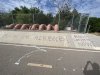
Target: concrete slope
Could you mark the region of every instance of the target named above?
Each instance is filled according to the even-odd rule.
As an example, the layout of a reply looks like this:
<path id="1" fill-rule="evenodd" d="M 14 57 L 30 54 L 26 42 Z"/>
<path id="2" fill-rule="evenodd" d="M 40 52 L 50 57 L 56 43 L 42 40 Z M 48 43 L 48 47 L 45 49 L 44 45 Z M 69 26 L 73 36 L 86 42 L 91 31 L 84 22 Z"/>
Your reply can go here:
<path id="1" fill-rule="evenodd" d="M 23 44 L 38 45 L 46 46 L 61 47 L 65 47 L 74 48 L 89 49 L 93 49 L 100 50 L 100 41 L 99 37 L 98 37 L 91 35 L 87 34 L 73 33 L 62 33 L 58 32 L 60 33 L 48 32 L 41 32 L 25 31 L 10 31 L 0 30 L 0 42 L 9 43 L 19 44 Z"/>
<path id="2" fill-rule="evenodd" d="M 87 34 L 87 35 L 92 43 L 93 43 L 97 50 L 98 48 L 100 51 L 100 36 L 98 36 L 91 34 Z"/>

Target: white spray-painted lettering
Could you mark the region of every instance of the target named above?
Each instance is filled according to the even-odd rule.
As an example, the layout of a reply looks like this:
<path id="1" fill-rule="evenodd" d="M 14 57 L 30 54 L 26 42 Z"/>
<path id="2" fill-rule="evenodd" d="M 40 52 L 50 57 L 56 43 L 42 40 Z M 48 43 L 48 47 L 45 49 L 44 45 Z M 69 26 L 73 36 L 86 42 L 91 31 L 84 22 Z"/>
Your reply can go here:
<path id="1" fill-rule="evenodd" d="M 65 41 L 65 38 L 61 36 L 34 36 L 36 35 L 29 37 L 35 40 L 44 41 L 52 41 L 57 42 L 61 42 Z"/>

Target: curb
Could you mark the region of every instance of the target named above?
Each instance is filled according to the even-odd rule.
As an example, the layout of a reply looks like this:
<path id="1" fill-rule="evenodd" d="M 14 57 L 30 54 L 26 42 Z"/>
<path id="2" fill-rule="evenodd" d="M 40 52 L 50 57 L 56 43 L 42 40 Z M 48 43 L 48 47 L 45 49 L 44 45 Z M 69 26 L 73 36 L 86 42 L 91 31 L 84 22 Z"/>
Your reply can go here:
<path id="1" fill-rule="evenodd" d="M 95 50 L 100 50 L 100 47 L 95 47 Z"/>

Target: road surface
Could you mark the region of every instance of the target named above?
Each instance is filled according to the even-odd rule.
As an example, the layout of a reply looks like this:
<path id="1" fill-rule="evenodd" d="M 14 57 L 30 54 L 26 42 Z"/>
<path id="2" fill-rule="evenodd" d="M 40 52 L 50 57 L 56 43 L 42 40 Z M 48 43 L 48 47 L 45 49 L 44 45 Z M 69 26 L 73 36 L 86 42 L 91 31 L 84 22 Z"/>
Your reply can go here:
<path id="1" fill-rule="evenodd" d="M 48 47 L 34 46 L 15 45 L 7 44 L 0 43 L 0 75 L 95 75 L 100 75 L 99 72 L 100 74 L 99 64 L 100 66 L 100 51 L 87 50 L 77 49 L 61 48 L 52 48 Z"/>

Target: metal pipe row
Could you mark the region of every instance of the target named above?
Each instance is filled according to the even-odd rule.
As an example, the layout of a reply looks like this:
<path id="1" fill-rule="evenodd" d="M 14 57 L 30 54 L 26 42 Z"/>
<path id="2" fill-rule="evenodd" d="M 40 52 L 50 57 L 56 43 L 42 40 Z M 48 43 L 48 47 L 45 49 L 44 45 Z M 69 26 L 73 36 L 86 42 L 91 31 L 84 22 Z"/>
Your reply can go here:
<path id="1" fill-rule="evenodd" d="M 49 24 L 48 25 L 44 24 L 39 24 L 41 25 L 37 24 L 30 24 L 32 25 L 28 24 L 9 24 L 11 25 L 6 25 L 5 28 L 8 29 L 14 29 L 27 30 L 41 30 L 39 31 L 44 30 L 51 31 L 49 30 L 59 31 L 59 27 L 58 24 L 53 25 Z"/>

